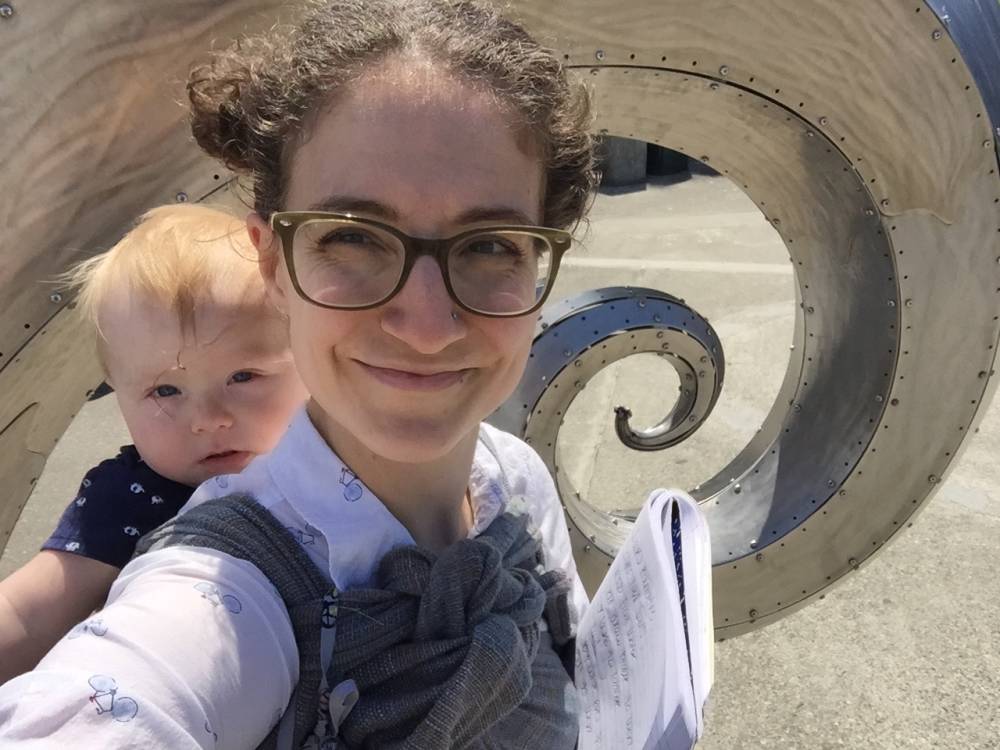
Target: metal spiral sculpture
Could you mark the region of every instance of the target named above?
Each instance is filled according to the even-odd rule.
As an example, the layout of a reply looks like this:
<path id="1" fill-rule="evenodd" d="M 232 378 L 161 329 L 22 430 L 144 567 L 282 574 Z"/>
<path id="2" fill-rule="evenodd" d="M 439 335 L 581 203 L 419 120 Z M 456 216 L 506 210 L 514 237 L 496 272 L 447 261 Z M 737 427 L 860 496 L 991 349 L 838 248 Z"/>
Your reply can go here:
<path id="1" fill-rule="evenodd" d="M 712 530 L 717 637 L 734 636 L 778 619 L 818 596 L 861 565 L 908 525 L 946 475 L 996 387 L 994 365 L 1000 329 L 1000 185 L 996 144 L 1000 134 L 1000 7 L 995 0 L 838 0 L 635 0 L 515 0 L 514 9 L 532 32 L 554 45 L 567 68 L 593 90 L 597 131 L 657 143 L 707 163 L 743 189 L 780 234 L 795 268 L 799 301 L 794 346 L 778 398 L 759 430 L 729 466 L 707 471 L 697 491 Z M 0 145 L 0 179 L 5 188 L 0 240 L 0 474 L 8 490 L 0 504 L 0 549 L 5 543 L 50 450 L 101 374 L 60 291 L 41 283 L 119 239 L 136 215 L 171 200 L 216 200 L 233 177 L 196 152 L 187 131 L 180 88 L 191 60 L 251 27 L 271 25 L 279 0 L 191 0 L 181 5 L 148 0 L 81 7 L 66 0 L 37 3 L 0 2 L 0 88 L 5 130 Z M 525 382 L 494 420 L 531 440 L 556 474 L 583 576 L 594 588 L 629 521 L 597 511 L 576 493 L 554 460 L 560 419 L 575 394 L 600 366 L 632 353 L 656 351 L 675 367 L 683 384 L 673 411 L 649 431 L 632 427 L 626 405 L 613 418 L 621 441 L 640 451 L 674 446 L 708 418 L 724 380 L 723 346 L 705 320 L 665 292 L 618 287 L 591 292 L 545 311 Z"/>

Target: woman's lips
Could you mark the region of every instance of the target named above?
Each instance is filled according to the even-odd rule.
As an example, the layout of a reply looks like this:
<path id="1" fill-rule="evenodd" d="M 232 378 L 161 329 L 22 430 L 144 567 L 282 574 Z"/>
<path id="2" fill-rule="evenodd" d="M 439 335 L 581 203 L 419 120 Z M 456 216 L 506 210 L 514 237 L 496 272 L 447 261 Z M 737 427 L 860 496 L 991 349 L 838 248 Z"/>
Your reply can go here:
<path id="1" fill-rule="evenodd" d="M 403 370 L 373 366 L 363 362 L 358 361 L 362 368 L 375 379 L 385 385 L 399 389 L 415 391 L 437 391 L 446 389 L 462 381 L 469 369 L 443 371 L 431 374 L 421 374 Z"/>

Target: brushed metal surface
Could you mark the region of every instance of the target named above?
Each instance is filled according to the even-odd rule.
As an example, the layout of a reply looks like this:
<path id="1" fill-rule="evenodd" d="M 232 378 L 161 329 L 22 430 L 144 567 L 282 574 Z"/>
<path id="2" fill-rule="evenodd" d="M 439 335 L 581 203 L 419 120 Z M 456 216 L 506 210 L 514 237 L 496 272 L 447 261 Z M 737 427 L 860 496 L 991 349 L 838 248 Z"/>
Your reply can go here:
<path id="1" fill-rule="evenodd" d="M 594 91 L 599 132 L 651 141 L 701 159 L 743 188 L 782 235 L 796 270 L 800 304 L 796 340 L 779 398 L 756 436 L 731 465 L 702 482 L 697 492 L 712 528 L 717 636 L 730 637 L 775 620 L 807 602 L 860 565 L 910 522 L 945 475 L 995 387 L 993 373 L 1000 307 L 1000 184 L 992 126 L 973 71 L 998 70 L 1000 62 L 985 42 L 974 50 L 984 61 L 971 68 L 941 22 L 924 2 L 848 0 L 838 3 L 641 2 L 624 5 L 597 0 L 565 0 L 557 3 L 515 2 L 525 21 L 563 52 L 564 60 Z"/>

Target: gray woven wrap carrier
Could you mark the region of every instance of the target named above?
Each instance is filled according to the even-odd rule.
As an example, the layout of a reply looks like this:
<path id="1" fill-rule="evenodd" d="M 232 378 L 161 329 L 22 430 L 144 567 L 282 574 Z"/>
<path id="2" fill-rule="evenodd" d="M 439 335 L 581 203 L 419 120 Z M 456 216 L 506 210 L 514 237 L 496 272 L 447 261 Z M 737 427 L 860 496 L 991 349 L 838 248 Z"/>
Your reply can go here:
<path id="1" fill-rule="evenodd" d="M 459 541 L 438 555 L 414 546 L 395 548 L 380 561 L 374 588 L 337 592 L 279 521 L 249 497 L 231 496 L 207 502 L 143 537 L 136 554 L 177 544 L 213 548 L 255 564 L 274 584 L 288 609 L 300 654 L 300 678 L 283 719 L 260 747 L 398 748 L 407 750 L 541 748 L 559 750 L 575 747 L 578 731 L 576 697 L 573 685 L 555 649 L 569 639 L 568 583 L 562 573 L 544 570 L 540 545 L 528 528 L 528 517 L 517 506 L 497 519 L 478 538 Z M 313 734 L 325 707 L 324 685 L 337 686 L 348 680 L 355 681 L 361 697 L 340 724 L 336 739 Z M 334 634 L 333 656 L 323 668 L 320 631 Z M 550 632 L 538 630 L 543 614 Z M 331 594 L 336 603 L 331 623 Z"/>

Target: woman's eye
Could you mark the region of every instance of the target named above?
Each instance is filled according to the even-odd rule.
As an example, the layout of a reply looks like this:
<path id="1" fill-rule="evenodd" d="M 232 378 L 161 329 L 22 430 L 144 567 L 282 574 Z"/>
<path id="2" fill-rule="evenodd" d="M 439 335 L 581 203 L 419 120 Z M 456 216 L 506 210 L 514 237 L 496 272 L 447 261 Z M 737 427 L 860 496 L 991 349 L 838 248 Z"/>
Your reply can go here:
<path id="1" fill-rule="evenodd" d="M 248 371 L 238 371 L 231 376 L 232 382 L 241 383 L 249 382 L 255 378 L 256 374 L 252 372 Z"/>
<path id="2" fill-rule="evenodd" d="M 343 244 L 368 244 L 372 242 L 372 238 L 367 234 L 362 232 L 343 230 L 330 232 L 321 239 L 320 245 Z"/>
<path id="3" fill-rule="evenodd" d="M 180 390 L 174 386 L 170 385 L 159 385 L 153 391 L 153 395 L 159 398 L 166 398 L 180 394 Z"/>
<path id="4" fill-rule="evenodd" d="M 497 239 L 492 238 L 490 239 L 474 240 L 467 245 L 466 250 L 472 253 L 482 255 L 493 255 L 520 254 L 520 250 L 512 243 Z"/>

